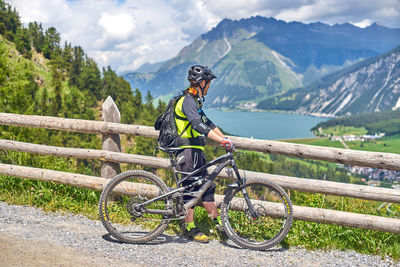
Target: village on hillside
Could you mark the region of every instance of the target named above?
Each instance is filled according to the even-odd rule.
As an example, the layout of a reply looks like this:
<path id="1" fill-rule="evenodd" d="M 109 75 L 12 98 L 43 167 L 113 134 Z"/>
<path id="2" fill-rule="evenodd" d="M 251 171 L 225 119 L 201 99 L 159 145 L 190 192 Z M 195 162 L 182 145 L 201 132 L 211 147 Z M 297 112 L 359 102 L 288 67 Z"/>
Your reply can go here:
<path id="1" fill-rule="evenodd" d="M 367 167 L 356 166 L 350 165 L 346 165 L 345 168 L 349 173 L 356 174 L 364 176 L 361 181 L 371 186 L 381 186 L 383 183 L 390 184 L 392 188 L 396 189 L 400 189 L 400 171 L 387 170 Z M 379 139 L 385 136 L 385 133 L 376 133 L 373 135 L 354 135 L 356 134 L 348 135 L 344 135 L 338 136 L 330 134 L 328 139 L 331 141 L 338 141 L 342 143 L 345 148 L 350 149 L 345 142 L 349 142 L 358 141 L 365 142 Z M 322 134 L 322 129 L 320 128 L 318 133 Z"/>
<path id="2" fill-rule="evenodd" d="M 346 165 L 345 167 L 348 172 L 361 175 L 365 177 L 361 180 L 371 186 L 382 186 L 380 185 L 384 182 L 388 182 L 390 184 L 392 184 L 392 188 L 396 189 L 400 189 L 400 171 L 396 171 L 380 169 L 365 167 Z"/>
<path id="3" fill-rule="evenodd" d="M 330 140 L 333 141 L 342 141 L 340 140 L 349 141 L 360 141 L 364 142 L 366 141 L 375 140 L 381 138 L 385 136 L 385 133 L 378 133 L 380 134 L 375 133 L 375 135 L 352 135 L 334 136 L 330 136 Z"/>

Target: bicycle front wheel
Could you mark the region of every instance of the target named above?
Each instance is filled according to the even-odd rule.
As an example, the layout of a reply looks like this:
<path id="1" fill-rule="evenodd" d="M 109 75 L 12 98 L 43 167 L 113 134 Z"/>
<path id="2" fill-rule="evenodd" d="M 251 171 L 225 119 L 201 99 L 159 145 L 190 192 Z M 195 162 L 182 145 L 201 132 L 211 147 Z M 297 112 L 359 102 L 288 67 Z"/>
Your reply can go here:
<path id="1" fill-rule="evenodd" d="M 139 209 L 140 204 L 168 192 L 167 187 L 163 181 L 152 173 L 140 170 L 134 170 L 122 173 L 113 178 L 102 191 L 99 204 L 99 213 L 101 221 L 110 234 L 121 241 L 131 243 L 144 243 L 152 240 L 162 233 L 169 223 L 169 216 L 161 213 L 161 212 L 172 208 L 172 202 L 171 198 L 162 198 L 145 207 L 145 209 Z M 157 214 L 154 210 L 162 211 Z"/>
<path id="2" fill-rule="evenodd" d="M 251 214 L 248 203 L 244 197 L 242 189 L 236 188 L 228 189 L 225 193 L 224 201 L 221 206 L 221 216 L 225 232 L 235 243 L 242 247 L 257 250 L 265 250 L 278 244 L 287 234 L 290 229 L 292 223 L 293 217 L 292 205 L 288 196 L 284 190 L 278 185 L 265 179 L 260 178 L 256 179 L 247 179 L 245 189 L 250 198 L 251 204 L 255 213 Z"/>

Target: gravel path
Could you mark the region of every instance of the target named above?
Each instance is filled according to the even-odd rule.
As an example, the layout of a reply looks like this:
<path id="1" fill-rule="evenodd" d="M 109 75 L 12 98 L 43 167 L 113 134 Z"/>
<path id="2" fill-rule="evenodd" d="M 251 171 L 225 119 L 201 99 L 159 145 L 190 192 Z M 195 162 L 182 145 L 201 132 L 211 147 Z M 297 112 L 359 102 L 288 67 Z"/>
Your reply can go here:
<path id="1" fill-rule="evenodd" d="M 276 249 L 264 252 L 253 251 L 237 248 L 231 242 L 223 243 L 212 241 L 207 244 L 188 242 L 175 236 L 164 235 L 165 241 L 155 244 L 136 245 L 119 243 L 110 238 L 100 221 L 93 221 L 79 215 L 63 215 L 55 213 L 46 213 L 38 209 L 31 207 L 10 205 L 0 202 L 0 266 L 28 266 L 55 266 L 116 266 L 255 266 L 400 266 L 400 262 L 395 262 L 390 259 L 383 260 L 379 257 L 359 254 L 352 251 L 309 251 L 298 248 L 292 248 L 288 250 Z"/>

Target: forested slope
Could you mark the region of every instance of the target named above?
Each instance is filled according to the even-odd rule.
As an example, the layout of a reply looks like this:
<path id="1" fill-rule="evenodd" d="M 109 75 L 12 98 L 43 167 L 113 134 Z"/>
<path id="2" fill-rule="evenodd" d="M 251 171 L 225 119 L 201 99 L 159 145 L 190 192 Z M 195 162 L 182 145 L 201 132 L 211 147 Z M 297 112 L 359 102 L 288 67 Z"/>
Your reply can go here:
<path id="1" fill-rule="evenodd" d="M 86 54 L 80 46 L 73 46 L 67 42 L 60 44 L 60 35 L 54 27 L 43 29 L 42 25 L 35 22 L 30 24 L 26 27 L 21 24 L 17 11 L 4 2 L 0 1 L 0 97 L 1 101 L 0 112 L 5 112 L 23 114 L 31 114 L 86 119 L 100 119 L 101 112 L 100 107 L 105 98 L 110 95 L 114 100 L 121 111 L 123 123 L 129 123 L 152 124 L 158 112 L 152 104 L 152 98 L 150 94 L 146 95 L 147 104 L 143 103 L 141 94 L 138 90 L 132 91 L 129 83 L 119 76 L 109 67 L 100 70 L 95 61 Z M 59 132 L 8 127 L 2 127 L 0 137 L 47 144 L 52 145 L 68 145 L 76 147 L 100 147 L 99 139 L 95 136 Z M 160 103 L 159 109 L 163 109 L 164 104 Z"/>
<path id="2" fill-rule="evenodd" d="M 310 130 L 317 131 L 319 127 L 326 128 L 339 125 L 347 126 L 360 127 L 365 127 L 369 134 L 384 133 L 389 136 L 393 135 L 400 134 L 400 110 L 393 110 L 395 111 L 375 112 L 365 113 L 357 115 L 341 117 L 339 118 L 331 119 L 325 122 L 321 122 Z"/>

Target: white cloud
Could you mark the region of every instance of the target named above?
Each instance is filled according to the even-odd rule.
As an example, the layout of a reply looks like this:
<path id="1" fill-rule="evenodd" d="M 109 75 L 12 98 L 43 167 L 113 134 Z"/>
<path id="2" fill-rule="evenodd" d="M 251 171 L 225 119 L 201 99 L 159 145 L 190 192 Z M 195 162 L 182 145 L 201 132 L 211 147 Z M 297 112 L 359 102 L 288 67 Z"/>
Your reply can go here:
<path id="1" fill-rule="evenodd" d="M 119 38 L 124 39 L 131 33 L 134 28 L 134 19 L 129 15 L 124 13 L 113 15 L 105 12 L 101 14 L 101 17 L 98 23 L 105 31 L 105 33 Z"/>
<path id="2" fill-rule="evenodd" d="M 45 28 L 52 26 L 56 27 L 61 34 L 62 39 L 83 47 L 87 54 L 95 59 L 101 67 L 109 65 L 118 71 L 132 70 L 147 62 L 155 62 L 169 59 L 177 54 L 183 46 L 188 45 L 201 34 L 208 31 L 224 18 L 239 19 L 257 15 L 273 17 L 287 21 L 301 21 L 306 23 L 320 21 L 329 24 L 351 22 L 360 27 L 364 27 L 373 22 L 377 21 L 387 26 L 400 28 L 400 0 L 367 0 L 363 1 L 353 0 L 334 0 L 330 1 L 318 0 L 234 0 L 127 0 L 123 1 L 107 0 L 5 0 L 16 7 L 24 23 L 35 21 L 42 22 Z"/>
<path id="3" fill-rule="evenodd" d="M 374 22 L 370 21 L 372 20 L 366 19 L 361 21 L 353 23 L 351 23 L 358 27 L 363 28 L 364 28 L 372 24 Z"/>

